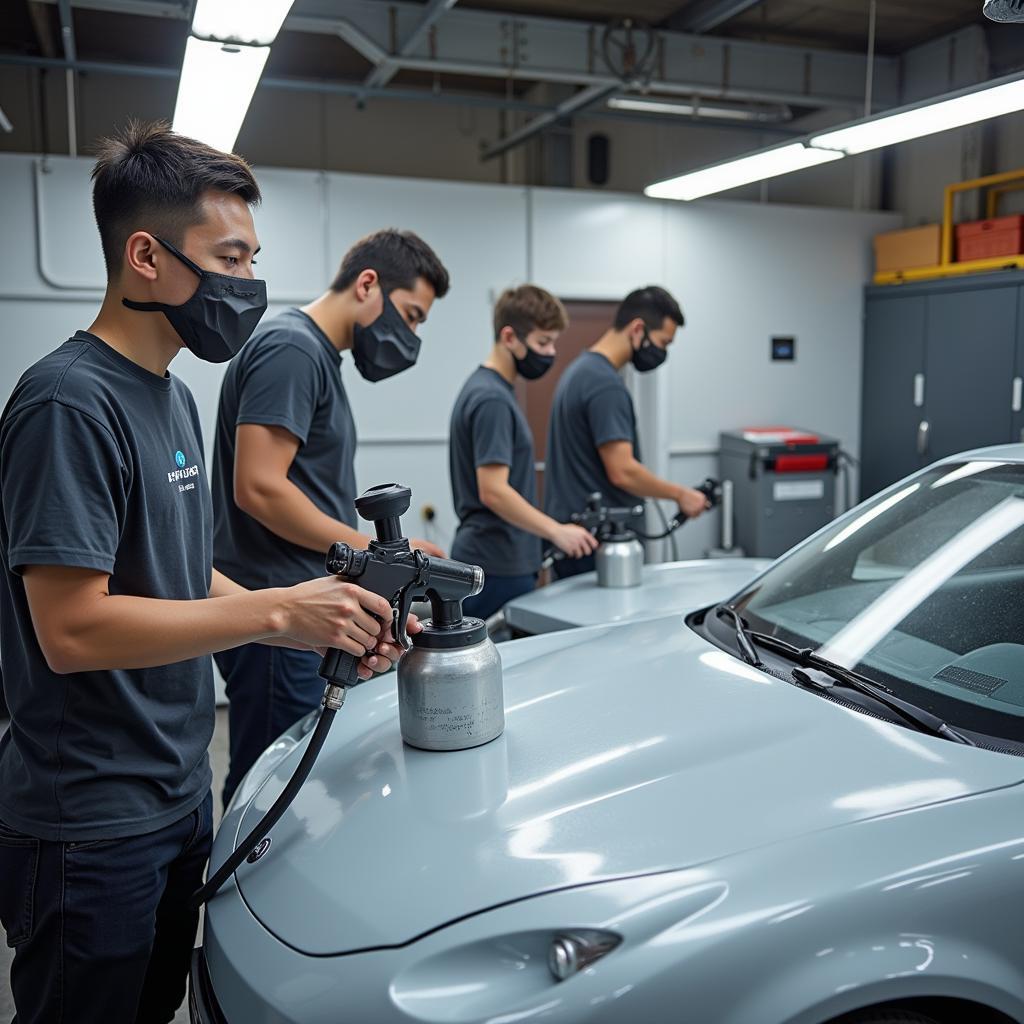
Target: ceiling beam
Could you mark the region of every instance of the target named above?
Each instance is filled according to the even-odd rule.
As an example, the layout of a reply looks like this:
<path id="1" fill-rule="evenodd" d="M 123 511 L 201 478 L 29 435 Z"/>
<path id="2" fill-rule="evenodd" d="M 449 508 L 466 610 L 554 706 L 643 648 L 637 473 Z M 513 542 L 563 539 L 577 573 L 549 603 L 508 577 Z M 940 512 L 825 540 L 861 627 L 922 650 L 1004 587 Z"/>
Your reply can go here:
<path id="1" fill-rule="evenodd" d="M 596 104 L 615 92 L 620 91 L 621 86 L 613 85 L 594 85 L 587 87 L 560 103 L 552 110 L 539 115 L 529 121 L 516 131 L 483 150 L 480 158 L 485 161 L 495 158 L 527 141 L 541 132 L 547 127 L 576 113 Z"/>
<path id="2" fill-rule="evenodd" d="M 429 0 L 420 22 L 399 48 L 397 55 L 399 59 L 413 53 L 430 31 L 444 15 L 454 7 L 458 0 Z M 370 90 L 385 88 L 402 67 L 392 56 L 386 56 L 367 76 L 363 83 L 367 94 Z M 360 94 L 356 101 L 365 100 L 365 94 Z"/>
<path id="3" fill-rule="evenodd" d="M 666 26 L 673 30 L 698 34 L 712 31 L 726 22 L 763 2 L 763 0 L 691 0 L 684 8 L 667 19 Z"/>
<path id="4" fill-rule="evenodd" d="M 46 5 L 35 0 L 27 0 L 27 8 L 41 52 L 44 57 L 53 58 L 57 56 L 58 51 L 51 27 Z"/>
<path id="5" fill-rule="evenodd" d="M 583 88 L 614 83 L 621 88 L 640 89 L 640 84 L 624 84 L 605 64 L 600 43 L 605 24 L 522 16 L 459 7 L 451 11 L 402 56 L 390 52 L 392 35 L 409 40 L 423 20 L 424 5 L 405 2 L 382 3 L 378 0 L 298 0 L 285 23 L 285 30 L 330 34 L 365 42 L 362 51 L 375 66 L 390 59 L 398 69 L 440 74 L 478 76 L 517 81 L 563 83 Z M 652 79 L 642 87 L 653 93 L 746 101 L 776 102 L 819 108 L 857 110 L 863 108 L 864 56 L 862 52 L 841 52 L 659 30 L 657 34 L 658 57 Z M 75 7 L 186 19 L 188 6 L 168 0 L 70 0 Z M 898 102 L 898 60 L 877 56 L 874 77 L 877 106 L 884 108 Z"/>

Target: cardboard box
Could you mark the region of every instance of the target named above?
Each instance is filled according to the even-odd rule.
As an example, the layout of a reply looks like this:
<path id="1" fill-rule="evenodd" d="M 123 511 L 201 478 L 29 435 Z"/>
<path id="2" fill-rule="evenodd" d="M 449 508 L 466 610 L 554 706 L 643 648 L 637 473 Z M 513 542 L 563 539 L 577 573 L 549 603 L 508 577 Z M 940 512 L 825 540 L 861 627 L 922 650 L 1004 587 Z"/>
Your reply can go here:
<path id="1" fill-rule="evenodd" d="M 941 228 L 940 224 L 932 224 L 921 227 L 875 235 L 874 241 L 876 272 L 897 271 L 920 267 L 935 266 L 940 262 Z"/>

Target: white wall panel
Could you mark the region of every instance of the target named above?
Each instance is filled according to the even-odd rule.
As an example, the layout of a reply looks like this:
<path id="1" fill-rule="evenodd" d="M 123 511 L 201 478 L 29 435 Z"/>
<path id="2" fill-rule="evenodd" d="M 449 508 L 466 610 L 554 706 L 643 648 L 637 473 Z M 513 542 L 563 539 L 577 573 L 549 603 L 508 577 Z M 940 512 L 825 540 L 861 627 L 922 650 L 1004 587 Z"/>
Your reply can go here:
<path id="1" fill-rule="evenodd" d="M 38 221 L 39 229 L 37 239 L 38 271 L 43 284 L 64 290 L 104 289 L 106 275 L 98 233 L 93 215 L 90 178 L 91 162 L 67 157 L 49 157 L 33 160 L 33 176 L 35 188 L 30 204 Z"/>
<path id="2" fill-rule="evenodd" d="M 895 226 L 895 217 L 803 208 L 711 202 L 670 206 L 665 284 L 682 303 L 688 321 L 663 371 L 668 374 L 669 442 L 673 449 L 715 449 L 719 431 L 755 424 L 786 423 L 833 434 L 854 452 L 858 445 L 861 360 L 862 284 L 869 276 L 871 236 Z M 770 337 L 786 334 L 797 337 L 796 362 L 770 362 Z"/>
<path id="3" fill-rule="evenodd" d="M 267 280 L 270 302 L 278 304 L 302 304 L 317 296 L 323 289 L 328 270 L 326 225 L 325 176 L 318 172 L 259 168 L 256 172 L 264 200 L 254 211 L 254 223 L 262 249 L 257 258 L 256 275 Z"/>
<path id="4" fill-rule="evenodd" d="M 535 282 L 565 298 L 592 299 L 619 299 L 634 288 L 662 281 L 664 274 L 665 206 L 640 197 L 549 189 L 542 189 L 531 192 L 531 276 Z"/>

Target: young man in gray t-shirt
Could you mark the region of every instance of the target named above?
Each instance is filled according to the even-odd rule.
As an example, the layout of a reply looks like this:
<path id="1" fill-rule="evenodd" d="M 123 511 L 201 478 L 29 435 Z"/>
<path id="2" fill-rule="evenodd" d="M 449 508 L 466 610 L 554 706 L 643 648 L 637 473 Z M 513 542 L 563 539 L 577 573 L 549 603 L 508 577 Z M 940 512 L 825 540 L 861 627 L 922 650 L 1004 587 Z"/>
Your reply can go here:
<path id="1" fill-rule="evenodd" d="M 704 494 L 660 478 L 642 465 L 634 405 L 620 372 L 630 362 L 639 373 L 651 371 L 664 364 L 678 328 L 685 323 L 681 308 L 668 292 L 660 287 L 652 286 L 631 292 L 619 306 L 612 327 L 564 373 L 556 390 L 549 427 L 546 464 L 545 511 L 558 520 L 583 510 L 590 494 L 600 492 L 608 506 L 631 507 L 639 497 L 673 500 L 687 517 L 697 517 L 709 506 Z M 555 562 L 554 573 L 562 578 L 594 570 L 594 558 L 589 556 Z"/>
<path id="2" fill-rule="evenodd" d="M 464 603 L 466 613 L 486 619 L 512 599 L 534 588 L 542 560 L 541 543 L 547 541 L 572 557 L 587 555 L 597 544 L 587 529 L 555 520 L 536 507 L 535 462 L 533 435 L 513 391 L 517 375 L 527 380 L 540 378 L 554 363 L 556 340 L 568 323 L 564 307 L 552 294 L 531 284 L 504 291 L 494 309 L 494 343 L 488 359 L 472 373 L 459 394 L 451 416 L 449 460 L 453 499 L 459 521 L 452 557 L 483 567 L 487 577 L 483 593 Z"/>
<path id="3" fill-rule="evenodd" d="M 10 978 L 18 1020 L 29 1024 L 65 1020 L 83 1024 L 170 1021 L 182 999 L 199 917 L 189 898 L 201 884 L 213 834 L 208 745 L 215 722 L 211 652 L 254 642 L 269 649 L 338 647 L 365 658 L 360 675 L 387 668 L 397 653 L 373 616 L 391 611 L 384 600 L 336 577 L 322 577 L 283 589 L 250 592 L 212 566 L 213 520 L 198 413 L 189 388 L 167 368 L 185 346 L 203 361 L 224 362 L 243 346 L 266 307 L 266 284 L 254 278 L 252 258 L 259 249 L 250 208 L 261 196 L 247 163 L 157 125 L 134 124 L 103 145 L 93 175 L 93 204 L 109 278 L 103 304 L 92 323 L 28 368 L 16 385 L 0 421 L 0 645 L 11 724 L 0 740 L 0 923 L 15 953 Z"/>
<path id="4" fill-rule="evenodd" d="M 381 381 L 415 365 L 420 343 L 416 333 L 435 301 L 448 293 L 449 275 L 432 249 L 411 231 L 383 230 L 361 240 L 348 251 L 330 288 L 307 306 L 289 309 L 262 324 L 225 374 L 218 411 L 213 471 L 214 565 L 249 587 L 280 587 L 324 573 L 324 558 L 332 543 L 341 540 L 360 550 L 371 540 L 358 527 L 354 506 L 356 427 L 341 375 L 342 357 L 351 352 L 357 371 L 370 382 Z M 229 697 L 230 765 L 222 796 L 225 805 L 260 753 L 295 721 L 319 706 L 323 692 L 319 657 L 311 652 L 270 650 L 250 643 L 216 655 Z M 413 546 L 437 556 L 443 552 L 428 541 L 413 540 Z"/>

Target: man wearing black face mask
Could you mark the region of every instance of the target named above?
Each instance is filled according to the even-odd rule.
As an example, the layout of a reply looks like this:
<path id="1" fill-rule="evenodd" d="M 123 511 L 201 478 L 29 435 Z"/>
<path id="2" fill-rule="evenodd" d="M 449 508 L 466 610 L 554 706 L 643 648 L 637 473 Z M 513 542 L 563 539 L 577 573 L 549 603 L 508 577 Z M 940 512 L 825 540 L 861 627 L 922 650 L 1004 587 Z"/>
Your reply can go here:
<path id="1" fill-rule="evenodd" d="M 240 356 L 228 368 L 221 390 L 214 455 L 213 492 L 215 516 L 214 561 L 219 570 L 250 587 L 283 586 L 324 573 L 324 554 L 336 540 L 364 549 L 371 538 L 357 529 L 355 468 L 356 427 L 341 376 L 342 354 L 351 350 L 356 369 L 367 381 L 380 382 L 415 365 L 419 350 L 418 330 L 435 300 L 448 293 L 449 275 L 432 249 L 411 231 L 383 230 L 360 240 L 346 255 L 330 289 L 306 307 L 288 309 L 260 326 Z M 223 794 L 225 804 L 257 757 L 278 735 L 320 704 L 323 689 L 318 656 L 296 651 L 270 651 L 253 643 L 216 656 L 230 702 L 230 767 Z M 413 540 L 412 545 L 437 556 L 442 551 L 426 541 Z"/>
<path id="2" fill-rule="evenodd" d="M 545 482 L 545 511 L 556 519 L 565 519 L 584 508 L 589 495 L 599 491 L 608 505 L 625 508 L 636 504 L 638 498 L 672 499 L 687 517 L 698 517 L 709 505 L 702 493 L 657 477 L 641 464 L 634 403 L 619 372 L 630 362 L 639 373 L 652 371 L 664 363 L 678 327 L 684 324 L 683 312 L 670 294 L 660 287 L 651 286 L 631 292 L 618 307 L 613 326 L 565 372 L 556 391 L 549 428 Z M 589 557 L 555 562 L 554 571 L 561 578 L 594 570 L 594 558 Z"/>
<path id="3" fill-rule="evenodd" d="M 529 380 L 540 378 L 554 364 L 556 339 L 569 323 L 562 303 L 547 291 L 530 284 L 504 291 L 494 309 L 494 344 L 489 358 L 468 379 L 457 398 L 451 418 L 449 459 L 453 498 L 459 521 L 452 557 L 483 567 L 487 576 L 484 591 L 464 603 L 466 613 L 486 619 L 512 599 L 534 588 L 541 563 L 541 538 L 573 557 L 588 555 L 597 546 L 593 536 L 582 527 L 556 521 L 536 507 L 534 443 L 530 427 L 515 398 L 513 388 L 517 375 Z"/>
<path id="4" fill-rule="evenodd" d="M 212 568 L 213 520 L 198 413 L 190 391 L 167 367 L 186 345 L 200 358 L 220 362 L 243 345 L 266 305 L 265 285 L 253 277 L 253 256 L 259 248 L 250 208 L 260 200 L 258 185 L 244 160 L 174 134 L 167 125 L 135 125 L 103 144 L 93 175 L 93 203 L 108 274 L 107 292 L 95 321 L 24 372 L 0 420 L 0 642 L 11 725 L 0 740 L 0 924 L 16 951 L 10 976 L 18 1022 L 170 1022 L 183 995 L 198 918 L 188 899 L 201 883 L 213 832 L 208 745 L 214 729 L 213 652 L 251 642 L 304 650 L 333 645 L 358 656 L 375 647 L 360 669 L 364 679 L 395 655 L 372 615 L 389 613 L 386 601 L 332 576 L 253 594 Z"/>

